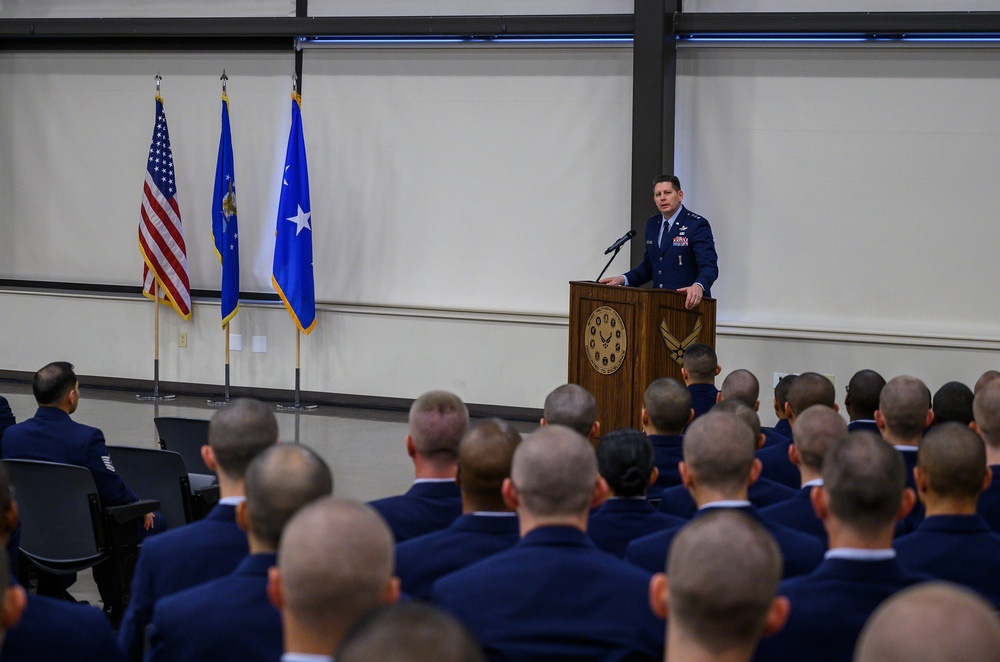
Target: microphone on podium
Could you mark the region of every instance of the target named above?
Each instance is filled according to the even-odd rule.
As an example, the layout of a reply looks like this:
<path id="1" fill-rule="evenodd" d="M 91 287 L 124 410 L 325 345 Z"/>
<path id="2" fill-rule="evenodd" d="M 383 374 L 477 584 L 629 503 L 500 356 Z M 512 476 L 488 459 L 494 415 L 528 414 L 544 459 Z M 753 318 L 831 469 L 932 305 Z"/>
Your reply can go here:
<path id="1" fill-rule="evenodd" d="M 617 240 L 606 250 L 604 254 L 606 255 L 618 249 L 633 238 L 637 233 L 635 229 L 631 229 L 624 235 Z"/>

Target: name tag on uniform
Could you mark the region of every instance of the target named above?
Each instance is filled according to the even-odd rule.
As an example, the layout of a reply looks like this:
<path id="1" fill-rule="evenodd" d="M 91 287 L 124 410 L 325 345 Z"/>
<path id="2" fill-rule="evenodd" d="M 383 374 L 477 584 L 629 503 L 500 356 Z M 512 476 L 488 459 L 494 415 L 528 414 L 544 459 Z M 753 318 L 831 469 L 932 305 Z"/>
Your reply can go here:
<path id="1" fill-rule="evenodd" d="M 645 244 L 646 243 L 648 245 L 652 245 L 654 242 L 651 240 L 646 240 Z"/>
<path id="2" fill-rule="evenodd" d="M 673 238 L 673 247 L 685 247 L 689 245 L 689 238 L 685 236 L 678 236 Z"/>

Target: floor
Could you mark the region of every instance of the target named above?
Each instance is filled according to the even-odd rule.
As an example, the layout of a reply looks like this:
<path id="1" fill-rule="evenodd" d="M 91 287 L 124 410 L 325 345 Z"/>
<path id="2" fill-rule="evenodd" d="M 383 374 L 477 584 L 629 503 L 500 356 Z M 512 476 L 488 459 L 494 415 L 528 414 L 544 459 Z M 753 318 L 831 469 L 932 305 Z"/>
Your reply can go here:
<path id="1" fill-rule="evenodd" d="M 281 440 L 306 444 L 327 461 L 334 476 L 334 494 L 339 497 L 365 501 L 400 493 L 407 490 L 413 479 L 412 464 L 405 451 L 404 443 L 407 427 L 405 412 L 323 406 L 315 410 L 296 413 L 275 410 Z M 219 409 L 202 398 L 183 396 L 159 402 L 139 401 L 135 393 L 108 389 L 82 389 L 79 408 L 73 417 L 76 421 L 101 428 L 109 446 L 159 447 L 153 421 L 156 416 L 178 416 L 209 419 Z M 0 394 L 7 398 L 18 422 L 33 416 L 36 408 L 30 385 L 12 382 L 0 382 Z M 70 591 L 76 598 L 99 605 L 99 597 L 89 571 L 81 574 Z M 515 423 L 516 427 L 523 432 L 531 431 L 533 424 Z"/>

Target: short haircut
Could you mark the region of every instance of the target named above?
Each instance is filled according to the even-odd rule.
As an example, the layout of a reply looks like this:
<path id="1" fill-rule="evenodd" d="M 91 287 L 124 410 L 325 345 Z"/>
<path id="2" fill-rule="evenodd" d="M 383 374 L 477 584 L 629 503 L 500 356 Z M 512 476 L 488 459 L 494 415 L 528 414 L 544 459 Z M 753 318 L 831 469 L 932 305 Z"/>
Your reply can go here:
<path id="1" fill-rule="evenodd" d="M 682 528 L 671 544 L 667 564 L 670 625 L 681 628 L 701 646 L 716 654 L 733 647 L 755 641 L 760 636 L 782 576 L 783 558 L 777 543 L 761 523 L 741 512 L 731 509 L 717 509 L 694 519 Z"/>
<path id="2" fill-rule="evenodd" d="M 1000 371 L 994 370 L 987 370 L 977 380 L 974 387 L 974 393 L 978 394 L 982 388 L 991 382 L 1000 379 Z"/>
<path id="3" fill-rule="evenodd" d="M 725 491 L 746 489 L 753 464 L 756 440 L 749 426 L 732 413 L 710 411 L 694 420 L 685 433 L 682 446 L 685 465 L 702 485 Z"/>
<path id="4" fill-rule="evenodd" d="M 890 444 L 871 431 L 855 431 L 829 449 L 824 460 L 822 472 L 823 486 L 828 494 L 830 512 L 850 528 L 864 534 L 874 534 L 893 524 L 900 507 L 905 486 L 905 466 L 900 453 Z"/>
<path id="5" fill-rule="evenodd" d="M 488 419 L 472 429 L 463 437 L 459 447 L 458 475 L 463 496 L 471 502 L 477 510 L 501 511 L 507 509 L 503 502 L 502 487 L 504 480 L 510 476 L 512 459 L 515 450 L 522 440 L 520 433 L 507 422 L 499 419 Z"/>
<path id="6" fill-rule="evenodd" d="M 987 469 L 986 449 L 983 440 L 968 427 L 954 421 L 934 426 L 923 438 L 919 447 L 917 465 L 927 478 L 929 490 L 938 495 L 965 499 L 978 498 Z"/>
<path id="7" fill-rule="evenodd" d="M 737 369 L 730 373 L 724 380 L 720 389 L 723 400 L 733 399 L 743 403 L 752 408 L 756 406 L 759 400 L 760 383 L 753 373 L 745 369 Z"/>
<path id="8" fill-rule="evenodd" d="M 258 400 L 247 398 L 236 398 L 215 414 L 209 424 L 208 441 L 221 472 L 234 479 L 242 479 L 250 462 L 261 452 L 278 441 L 278 425 L 271 407 Z"/>
<path id="9" fill-rule="evenodd" d="M 554 390 L 547 396 L 544 404 L 543 415 L 547 424 L 562 425 L 570 428 L 585 436 L 589 435 L 598 418 L 597 403 L 595 397 L 585 388 L 576 384 L 564 384 Z"/>
<path id="10" fill-rule="evenodd" d="M 692 379 L 701 380 L 713 380 L 716 374 L 716 369 L 718 366 L 718 358 L 714 349 L 708 345 L 701 343 L 691 344 L 684 352 L 683 357 L 683 368 L 685 368 Z"/>
<path id="11" fill-rule="evenodd" d="M 888 381 L 881 394 L 879 410 L 884 418 L 886 427 L 891 434 L 907 439 L 917 438 L 922 434 L 926 421 L 927 414 L 931 407 L 931 394 L 925 383 L 915 377 L 902 375 Z"/>
<path id="12" fill-rule="evenodd" d="M 691 393 L 681 381 L 671 378 L 662 378 L 654 381 L 647 388 L 643 397 L 643 405 L 654 427 L 663 434 L 680 434 L 688 422 L 691 415 L 692 407 Z"/>
<path id="13" fill-rule="evenodd" d="M 425 603 L 411 602 L 380 607 L 362 618 L 346 636 L 336 658 L 341 662 L 485 662 L 485 657 L 478 642 L 460 621 L 445 611 Z"/>
<path id="14" fill-rule="evenodd" d="M 934 425 L 949 422 L 957 422 L 967 426 L 974 419 L 973 408 L 974 393 L 966 384 L 956 381 L 951 381 L 941 386 L 934 395 L 932 401 L 932 408 L 934 412 Z"/>
<path id="15" fill-rule="evenodd" d="M 661 174 L 654 178 L 653 183 L 654 190 L 656 186 L 661 183 L 670 183 L 675 191 L 681 191 L 681 184 L 679 179 L 676 175 L 670 174 Z"/>
<path id="16" fill-rule="evenodd" d="M 361 616 L 382 604 L 391 581 L 394 564 L 393 536 L 388 526 L 378 513 L 368 505 L 326 496 L 311 503 L 296 513 L 286 526 L 281 538 L 278 559 L 285 608 L 302 628 L 312 632 L 327 632 L 334 627 L 349 629 Z"/>
<path id="17" fill-rule="evenodd" d="M 986 385 L 975 394 L 973 405 L 976 424 L 986 443 L 991 448 L 1000 448 L 1000 380 L 995 380 Z"/>
<path id="18" fill-rule="evenodd" d="M 779 408 L 783 411 L 788 399 L 788 393 L 791 386 L 794 381 L 798 376 L 797 374 L 787 374 L 780 378 L 774 389 L 774 398 Z"/>
<path id="19" fill-rule="evenodd" d="M 842 417 L 833 409 L 820 405 L 815 405 L 808 408 L 797 417 L 793 426 L 793 443 L 803 465 L 812 470 L 818 472 L 822 469 L 824 458 L 832 446 L 847 436 L 848 428 Z"/>
<path id="20" fill-rule="evenodd" d="M 527 436 L 515 451 L 512 463 L 511 480 L 516 489 L 521 506 L 536 516 L 575 516 L 588 512 L 598 478 L 598 469 L 594 449 L 586 439 L 577 432 L 561 425 L 547 425 Z"/>
<path id="21" fill-rule="evenodd" d="M 333 493 L 333 479 L 329 467 L 314 451 L 300 444 L 279 444 L 267 448 L 250 462 L 245 477 L 247 512 L 251 532 L 272 549 L 277 549 L 281 534 L 286 524 L 297 511 L 310 502 Z"/>
<path id="22" fill-rule="evenodd" d="M 655 465 L 655 458 L 652 445 L 646 434 L 630 428 L 623 428 L 604 435 L 596 449 L 596 455 L 600 474 L 617 497 L 636 497 L 645 495 L 648 488 L 651 475 Z"/>
<path id="23" fill-rule="evenodd" d="M 443 390 L 433 390 L 425 393 L 418 397 L 411 406 L 409 413 L 409 432 L 418 453 L 426 458 L 433 459 L 453 460 L 457 459 L 459 443 L 466 432 L 469 424 L 469 415 L 467 407 L 457 395 Z"/>
<path id="24" fill-rule="evenodd" d="M 48 364 L 36 372 L 33 379 L 32 388 L 36 402 L 40 405 L 50 405 L 59 401 L 77 386 L 78 380 L 74 372 L 74 366 L 67 362 L 59 361 Z"/>
<path id="25" fill-rule="evenodd" d="M 934 581 L 921 583 L 898 592 L 880 605 L 868 620 L 859 636 L 854 658 L 857 662 L 1000 662 L 1000 621 L 992 605 L 981 596 L 969 589 L 945 582 Z"/>
<path id="26" fill-rule="evenodd" d="M 757 413 L 753 408 L 738 400 L 723 400 L 713 405 L 711 411 L 724 412 L 734 414 L 750 427 L 756 441 L 762 433 L 762 427 Z"/>
<path id="27" fill-rule="evenodd" d="M 834 385 L 827 376 L 814 372 L 806 372 L 797 376 L 789 388 L 787 400 L 793 412 L 797 415 L 813 405 L 822 405 L 833 408 L 835 404 L 836 394 Z"/>
<path id="28" fill-rule="evenodd" d="M 852 409 L 859 419 L 874 419 L 874 412 L 879 408 L 880 394 L 887 381 L 877 372 L 870 369 L 864 369 L 855 373 L 850 380 L 847 388 Z"/>

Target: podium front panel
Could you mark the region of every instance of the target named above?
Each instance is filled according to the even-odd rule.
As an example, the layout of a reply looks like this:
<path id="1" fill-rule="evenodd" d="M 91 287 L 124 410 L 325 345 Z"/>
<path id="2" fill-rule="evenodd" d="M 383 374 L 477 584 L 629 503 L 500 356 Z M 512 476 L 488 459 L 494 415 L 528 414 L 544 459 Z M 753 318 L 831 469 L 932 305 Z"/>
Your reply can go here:
<path id="1" fill-rule="evenodd" d="M 602 431 L 607 432 L 624 427 L 641 428 L 642 395 L 650 382 L 662 377 L 682 378 L 680 371 L 684 349 L 694 343 L 704 343 L 715 347 L 715 300 L 706 299 L 692 311 L 684 308 L 685 295 L 674 291 L 607 286 L 588 282 L 572 282 L 571 287 L 569 349 L 569 381 L 587 388 L 596 398 Z M 624 336 L 624 348 L 620 347 L 620 334 Z"/>

